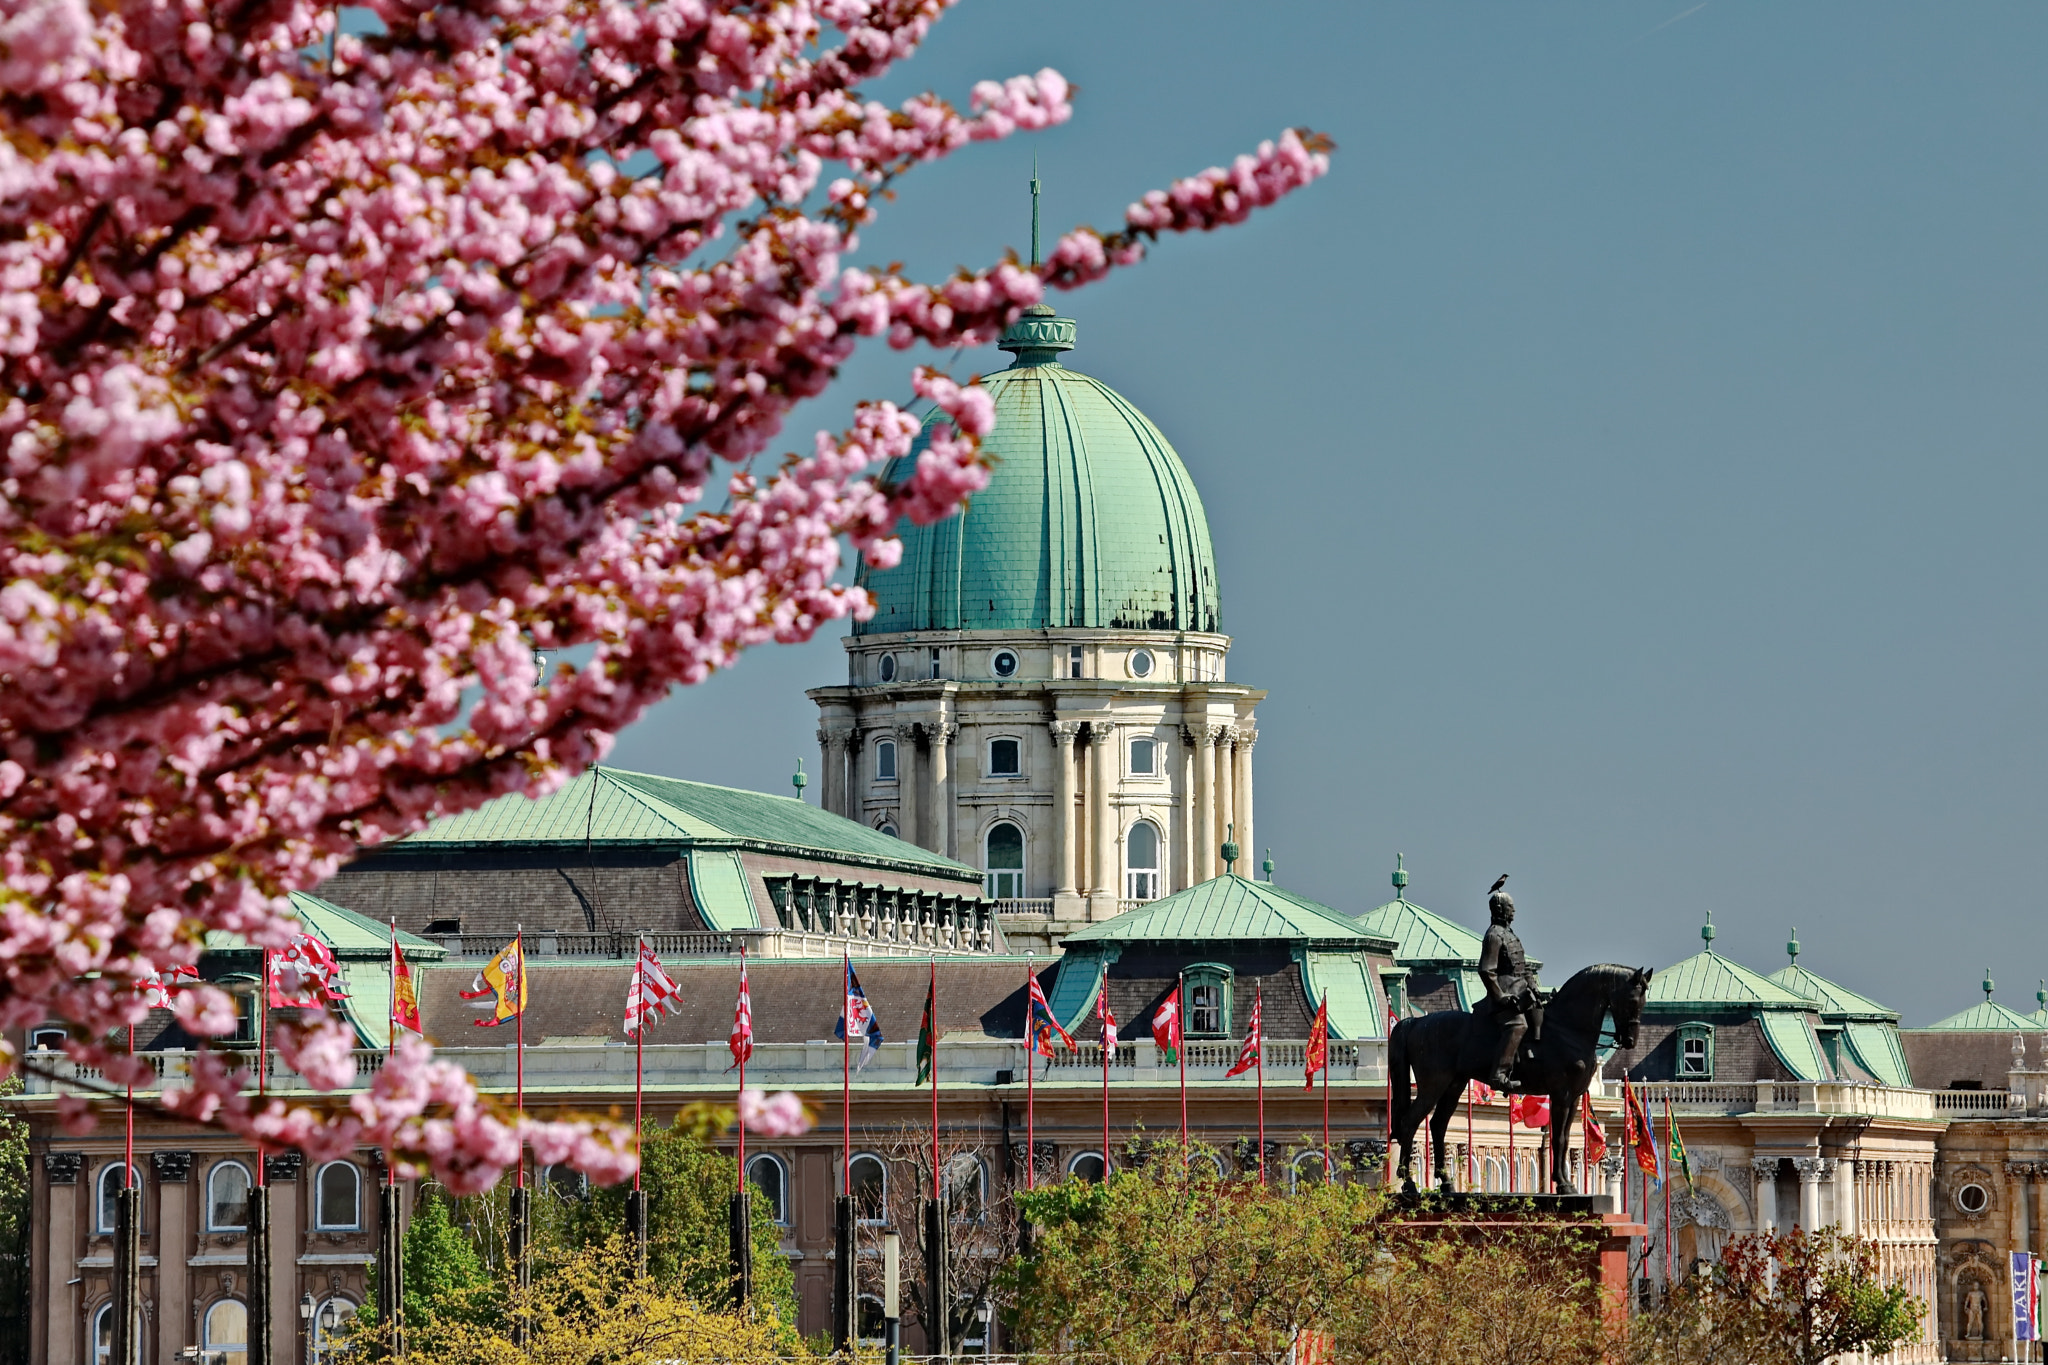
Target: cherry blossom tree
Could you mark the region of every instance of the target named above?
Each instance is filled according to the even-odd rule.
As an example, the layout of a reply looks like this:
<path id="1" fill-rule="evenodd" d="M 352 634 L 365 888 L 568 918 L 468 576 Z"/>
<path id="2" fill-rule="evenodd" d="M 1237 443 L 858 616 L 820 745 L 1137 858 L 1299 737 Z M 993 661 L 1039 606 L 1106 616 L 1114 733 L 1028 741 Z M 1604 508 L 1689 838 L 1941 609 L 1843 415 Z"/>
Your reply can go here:
<path id="1" fill-rule="evenodd" d="M 895 177 L 965 146 L 1066 120 L 1070 88 L 1053 70 L 974 85 L 964 109 L 930 93 L 887 107 L 857 89 L 913 53 L 949 0 L 377 0 L 354 10 L 296 0 L 0 0 L 0 959 L 0 1027 L 60 1018 L 75 1026 L 74 1054 L 127 1073 L 101 1040 L 138 1017 L 150 973 L 194 961 L 208 929 L 282 944 L 290 890 L 318 884 L 346 853 L 507 793 L 543 794 L 602 756 L 613 735 L 676 685 L 698 682 L 752 644 L 796 641 L 871 604 L 836 577 L 842 539 L 874 566 L 895 561 L 895 524 L 944 517 L 985 480 L 976 445 L 992 418 L 984 392 L 920 367 L 913 386 L 939 417 L 913 467 L 889 482 L 883 467 L 911 451 L 920 420 L 889 402 L 860 403 L 849 428 L 762 468 L 791 406 L 822 391 L 862 337 L 941 347 L 988 342 L 1027 305 L 1135 262 L 1158 235 L 1228 225 L 1326 172 L 1328 143 L 1300 131 L 1141 199 L 1115 232 L 1071 231 L 1038 268 L 1012 258 L 932 284 L 846 262 Z M 164 1102 L 180 1114 L 310 1152 L 375 1142 L 459 1190 L 490 1183 L 526 1143 L 608 1179 L 632 1169 L 616 1132 L 589 1124 L 510 1126 L 455 1069 L 413 1046 L 347 1104 L 254 1104 L 224 1063 L 206 1056 Z M 292 1057 L 323 1087 L 352 1079 L 339 1025 L 317 1023 L 289 1037 Z M 216 990 L 183 991 L 186 1026 L 217 1033 L 229 1018 Z"/>

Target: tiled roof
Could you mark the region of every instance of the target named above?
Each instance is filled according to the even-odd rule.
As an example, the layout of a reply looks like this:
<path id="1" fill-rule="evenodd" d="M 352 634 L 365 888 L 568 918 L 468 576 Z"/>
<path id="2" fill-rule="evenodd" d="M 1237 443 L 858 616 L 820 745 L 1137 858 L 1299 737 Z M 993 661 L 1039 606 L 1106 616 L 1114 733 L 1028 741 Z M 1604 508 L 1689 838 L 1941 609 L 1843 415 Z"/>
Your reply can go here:
<path id="1" fill-rule="evenodd" d="M 1265 940 L 1355 941 L 1359 947 L 1391 948 L 1391 942 L 1380 935 L 1368 935 L 1354 918 L 1266 883 L 1227 873 L 1069 935 L 1063 942 L 1070 946 L 1099 942 Z"/>
<path id="2" fill-rule="evenodd" d="M 1897 1013 L 1868 998 L 1812 973 L 1794 963 L 1773 973 L 1766 979 L 1820 1005 L 1823 1015 L 1897 1020 Z"/>
<path id="3" fill-rule="evenodd" d="M 1722 956 L 1709 948 L 1672 966 L 1658 970 L 1653 976 L 1647 1000 L 1648 1006 L 1709 1005 L 1771 1009 L 1812 1009 L 1813 1003 L 1752 970 Z"/>
<path id="4" fill-rule="evenodd" d="M 829 853 L 836 857 L 979 880 L 978 870 L 791 798 L 609 768 L 595 768 L 537 800 L 513 793 L 471 811 L 440 819 L 379 852 L 402 852 L 408 848 L 569 845 L 582 846 L 746 844 Z"/>
<path id="5" fill-rule="evenodd" d="M 1476 966 L 1483 943 L 1482 936 L 1455 922 L 1402 898 L 1375 908 L 1356 917 L 1356 922 L 1363 931 L 1396 941 L 1396 961 L 1437 963 Z"/>

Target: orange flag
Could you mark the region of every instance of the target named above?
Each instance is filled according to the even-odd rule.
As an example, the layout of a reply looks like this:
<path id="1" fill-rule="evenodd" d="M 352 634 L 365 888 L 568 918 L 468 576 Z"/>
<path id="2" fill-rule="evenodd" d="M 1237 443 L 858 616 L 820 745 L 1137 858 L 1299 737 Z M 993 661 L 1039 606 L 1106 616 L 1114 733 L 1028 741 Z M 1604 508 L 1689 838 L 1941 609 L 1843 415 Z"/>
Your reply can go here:
<path id="1" fill-rule="evenodd" d="M 1595 1120 L 1590 1104 L 1590 1096 L 1582 1093 L 1583 1136 L 1586 1168 L 1590 1169 L 1604 1158 L 1607 1152 L 1607 1144 L 1602 1126 Z"/>
<path id="2" fill-rule="evenodd" d="M 392 927 L 391 950 L 392 994 L 391 1023 L 416 1033 L 423 1033 L 414 978 L 397 938 L 394 923 Z"/>
<path id="3" fill-rule="evenodd" d="M 1316 1074 L 1327 1067 L 1328 1057 L 1329 1027 L 1327 1013 L 1327 995 L 1324 996 L 1312 1023 L 1305 1052 L 1306 1081 L 1304 1089 L 1314 1088 Z"/>

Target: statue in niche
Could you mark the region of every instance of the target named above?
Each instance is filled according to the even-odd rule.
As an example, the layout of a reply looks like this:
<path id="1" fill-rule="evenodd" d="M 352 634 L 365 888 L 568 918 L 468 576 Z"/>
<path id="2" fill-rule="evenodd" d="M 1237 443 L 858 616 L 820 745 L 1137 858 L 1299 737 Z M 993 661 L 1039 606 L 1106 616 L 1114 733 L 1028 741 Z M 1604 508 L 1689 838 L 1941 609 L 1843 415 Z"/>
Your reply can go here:
<path id="1" fill-rule="evenodd" d="M 1988 1306 L 1988 1299 L 1980 1281 L 1973 1278 L 1967 1282 L 1968 1286 L 1963 1300 L 1962 1315 L 1963 1339 L 1973 1341 L 1985 1341 Z"/>

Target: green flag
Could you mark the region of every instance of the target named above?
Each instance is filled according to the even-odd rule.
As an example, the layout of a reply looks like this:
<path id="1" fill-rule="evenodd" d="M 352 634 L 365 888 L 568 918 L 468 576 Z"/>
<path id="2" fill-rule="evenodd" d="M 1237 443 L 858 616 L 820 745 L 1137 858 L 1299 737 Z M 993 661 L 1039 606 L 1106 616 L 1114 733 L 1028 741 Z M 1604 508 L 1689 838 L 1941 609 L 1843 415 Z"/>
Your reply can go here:
<path id="1" fill-rule="evenodd" d="M 916 1057 L 918 1067 L 917 1084 L 922 1084 L 931 1079 L 936 1062 L 935 983 L 929 987 L 917 1040 Z"/>
<path id="2" fill-rule="evenodd" d="M 1684 1176 L 1689 1189 L 1694 1187 L 1687 1150 L 1667 1104 L 1667 1125 L 1669 1137 L 1670 1160 Z"/>

